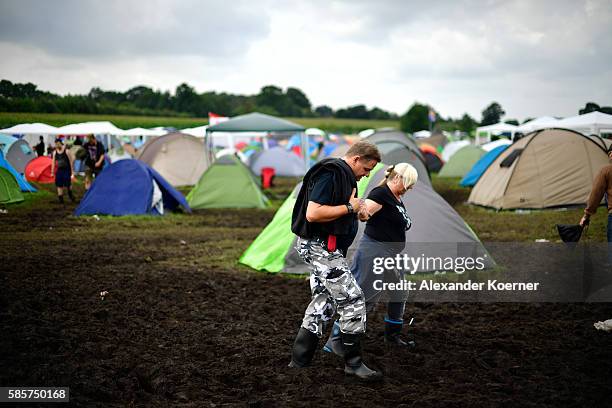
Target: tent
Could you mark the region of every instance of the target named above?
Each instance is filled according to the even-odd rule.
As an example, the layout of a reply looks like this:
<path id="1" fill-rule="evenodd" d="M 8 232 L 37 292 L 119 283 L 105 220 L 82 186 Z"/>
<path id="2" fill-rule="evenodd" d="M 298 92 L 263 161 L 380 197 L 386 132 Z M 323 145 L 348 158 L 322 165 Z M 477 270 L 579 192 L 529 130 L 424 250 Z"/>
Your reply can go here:
<path id="1" fill-rule="evenodd" d="M 396 146 L 399 144 L 407 147 L 417 155 L 425 165 L 425 160 L 419 149 L 417 144 L 413 138 L 400 131 L 391 129 L 389 130 L 378 130 L 364 139 L 374 144 L 380 148 L 382 144 L 393 144 Z M 395 150 L 392 146 L 387 146 L 384 150 L 389 151 Z M 387 161 L 386 162 L 384 156 L 383 159 L 384 163 L 394 164 Z"/>
<path id="2" fill-rule="evenodd" d="M 228 136 L 228 146 L 234 146 L 233 133 L 247 134 L 251 133 L 256 134 L 263 132 L 269 136 L 274 133 L 302 133 L 303 137 L 302 145 L 306 148 L 307 144 L 305 133 L 304 135 L 305 128 L 292 122 L 269 115 L 254 112 L 248 114 L 240 115 L 223 122 L 208 127 L 206 131 L 206 143 L 211 155 L 213 146 L 213 136 L 219 132 L 226 132 Z M 302 159 L 303 175 L 309 166 L 310 159 L 307 154 L 307 149 L 302 149 L 303 155 Z M 267 147 L 267 136 L 264 136 L 265 147 Z"/>
<path id="3" fill-rule="evenodd" d="M 448 162 L 445 163 L 439 173 L 439 177 L 464 177 L 474 165 L 486 152 L 479 146 L 468 145 L 463 147 L 454 154 L 451 157 Z"/>
<path id="4" fill-rule="evenodd" d="M 107 167 L 94 181 L 91 187 L 86 193 L 75 211 L 75 216 L 100 214 L 120 216 L 125 215 L 162 215 L 169 210 L 173 210 L 181 206 L 187 211 L 191 211 L 182 194 L 176 190 L 156 171 L 140 161 L 131 159 L 117 161 Z"/>
<path id="5" fill-rule="evenodd" d="M 437 133 L 429 137 L 417 141 L 418 145 L 427 144 L 432 146 L 436 148 L 437 149 L 442 149 L 448 142 L 448 138 L 442 133 Z"/>
<path id="6" fill-rule="evenodd" d="M 27 142 L 8 135 L 0 134 L 0 149 L 3 153 L 5 158 L 13 167 L 16 171 L 23 174 L 27 163 L 36 157 L 36 155 L 32 150 L 30 146 Z"/>
<path id="7" fill-rule="evenodd" d="M 451 157 L 459 150 L 464 147 L 470 145 L 469 141 L 465 140 L 460 140 L 462 141 L 456 141 L 446 144 L 441 154 L 443 162 L 448 162 Z"/>
<path id="8" fill-rule="evenodd" d="M 424 144 L 419 144 L 419 148 L 425 158 L 426 163 L 427 167 L 430 172 L 439 172 L 442 167 L 444 163 L 440 155 L 437 151 L 436 148 L 431 145 L 423 143 Z"/>
<path id="9" fill-rule="evenodd" d="M 206 153 L 204 144 L 201 140 L 193 136 L 180 133 L 172 133 L 148 141 L 137 153 L 136 159 L 140 160 L 147 164 L 161 174 L 171 185 L 176 186 L 194 185 L 202 174 L 208 167 L 210 163 L 209 157 Z"/>
<path id="10" fill-rule="evenodd" d="M 428 185 L 419 181 L 415 186 L 403 199 L 406 209 L 413 221 L 413 225 L 406 235 L 407 246 L 403 252 L 411 256 L 439 257 L 456 256 L 485 256 L 486 251 L 475 234 L 452 207 Z M 299 184 L 281 206 L 270 223 L 263 230 L 238 261 L 257 270 L 302 274 L 308 273 L 308 267 L 299 258 L 295 250 L 296 237 L 291 231 L 291 215 L 300 186 Z M 358 195 L 364 197 L 383 180 L 386 166 L 379 163 L 368 178 L 362 178 L 358 183 Z M 349 251 L 349 258 L 356 248 L 365 228 L 365 223 L 360 223 L 358 233 Z M 486 254 L 486 267 L 492 267 L 495 262 Z M 421 268 L 417 272 L 433 272 L 426 268 Z"/>
<path id="11" fill-rule="evenodd" d="M 598 171 L 609 162 L 603 142 L 598 138 L 593 138 L 567 129 L 545 129 L 531 133 L 513 144 L 498 156 L 482 175 L 469 196 L 468 203 L 500 209 L 536 209 L 585 204 L 591 189 L 594 178 Z"/>
<path id="12" fill-rule="evenodd" d="M 513 143 L 509 140 L 505 138 L 502 138 L 497 140 L 480 145 L 480 146 L 485 152 L 489 152 L 494 149 L 495 149 L 500 146 L 507 146 Z"/>
<path id="13" fill-rule="evenodd" d="M 265 208 L 269 206 L 269 200 L 262 192 L 253 174 L 235 155 L 226 155 L 217 159 L 202 175 L 197 183 L 187 196 L 187 200 L 192 209 L 217 208 Z"/>
<path id="14" fill-rule="evenodd" d="M 491 140 L 491 136 L 493 135 L 510 134 L 510 138 L 513 138 L 517 128 L 517 126 L 501 122 L 491 125 L 479 127 L 476 130 L 476 145 L 481 144 L 480 137 L 485 136 L 486 140 L 490 142 Z"/>
<path id="15" fill-rule="evenodd" d="M 86 122 L 66 125 L 59 128 L 57 128 L 57 134 L 68 135 L 86 135 L 90 134 L 99 135 L 113 135 L 117 136 L 125 133 L 124 130 L 117 127 L 109 121 L 94 121 L 90 122 Z"/>
<path id="16" fill-rule="evenodd" d="M 42 136 L 45 144 L 46 145 L 52 142 L 54 137 L 57 133 L 57 128 L 43 123 L 26 123 L 13 126 L 12 127 L 0 130 L 0 133 L 3 133 L 15 136 L 19 136 L 29 144 L 32 146 L 36 145 L 39 141 L 39 137 Z"/>
<path id="17" fill-rule="evenodd" d="M 227 121 L 222 122 L 213 126 L 208 127 L 207 132 L 257 132 L 303 132 L 305 128 L 292 122 L 269 115 L 255 112 L 234 117 Z"/>
<path id="18" fill-rule="evenodd" d="M 502 144 L 484 154 L 472 167 L 469 171 L 463 178 L 460 182 L 460 185 L 464 187 L 470 187 L 475 185 L 482 175 L 493 162 L 502 152 L 508 148 L 509 144 Z"/>
<path id="19" fill-rule="evenodd" d="M 5 159 L 3 154 L 0 149 L 0 167 L 4 168 L 10 172 L 13 176 L 17 182 L 19 187 L 22 192 L 36 192 L 37 190 L 27 182 L 25 178 L 13 168 L 13 166 Z"/>
<path id="20" fill-rule="evenodd" d="M 422 130 L 413 133 L 413 137 L 414 137 L 417 139 L 424 139 L 428 138 L 432 136 L 431 132 L 427 130 Z"/>
<path id="21" fill-rule="evenodd" d="M 111 163 L 113 163 L 120 160 L 131 159 L 132 155 L 127 152 L 123 147 L 118 147 L 120 148 L 115 148 L 111 150 L 107 153 L 109 159 Z"/>
<path id="22" fill-rule="evenodd" d="M 540 129 L 549 128 L 559 127 L 558 124 L 559 120 L 553 117 L 547 116 L 542 116 L 526 122 L 516 128 L 514 132 L 519 132 L 525 134 L 527 134 Z"/>
<path id="23" fill-rule="evenodd" d="M 304 160 L 295 154 L 284 149 L 283 147 L 277 146 L 263 151 L 257 152 L 250 157 L 250 167 L 254 174 L 261 176 L 261 169 L 265 167 L 271 167 L 275 169 L 275 174 L 278 176 L 302 177 L 305 173 Z"/>
<path id="24" fill-rule="evenodd" d="M 51 173 L 52 161 L 50 157 L 46 156 L 42 156 L 34 159 L 30 161 L 27 165 L 25 169 L 25 174 L 26 180 L 39 183 L 46 184 L 53 183 L 55 180 L 55 176 Z"/>
<path id="25" fill-rule="evenodd" d="M 585 114 L 566 118 L 559 120 L 554 127 L 571 129 L 586 134 L 591 134 L 600 135 L 604 131 L 607 133 L 612 133 L 612 115 L 611 115 L 596 111 Z"/>
<path id="26" fill-rule="evenodd" d="M 4 167 L 0 167 L 0 204 L 7 204 L 19 202 L 24 201 L 24 198 L 21 192 L 17 181 L 13 175 Z"/>

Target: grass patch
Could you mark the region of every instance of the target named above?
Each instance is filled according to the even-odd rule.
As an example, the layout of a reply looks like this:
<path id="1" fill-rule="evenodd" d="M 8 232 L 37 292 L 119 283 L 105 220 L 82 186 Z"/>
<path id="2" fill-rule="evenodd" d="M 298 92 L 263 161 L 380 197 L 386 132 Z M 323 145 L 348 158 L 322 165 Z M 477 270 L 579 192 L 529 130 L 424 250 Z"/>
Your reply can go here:
<path id="1" fill-rule="evenodd" d="M 14 112 L 0 112 L 0 128 L 5 128 L 24 123 L 34 123 L 39 122 L 58 127 L 70 124 L 91 121 L 110 121 L 118 127 L 124 129 L 139 127 L 149 128 L 161 126 L 180 129 L 201 126 L 208 124 L 208 118 L 169 116 L 147 116 L 76 114 L 40 113 Z M 355 132 L 370 128 L 399 127 L 399 121 L 393 120 L 339 119 L 335 118 L 284 118 L 308 128 L 314 127 L 333 132 L 343 131 L 348 132 Z"/>

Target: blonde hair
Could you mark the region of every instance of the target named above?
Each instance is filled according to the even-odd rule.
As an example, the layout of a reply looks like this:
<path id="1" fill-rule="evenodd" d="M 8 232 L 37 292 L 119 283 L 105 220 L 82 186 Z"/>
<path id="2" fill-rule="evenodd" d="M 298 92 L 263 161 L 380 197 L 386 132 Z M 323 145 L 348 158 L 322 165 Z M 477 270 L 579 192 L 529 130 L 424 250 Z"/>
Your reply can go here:
<path id="1" fill-rule="evenodd" d="M 415 167 L 410 164 L 406 163 L 398 163 L 398 164 L 389 166 L 385 171 L 385 178 L 381 181 L 380 185 L 382 185 L 393 179 L 397 176 L 401 177 L 405 188 L 408 188 L 412 186 L 417 183 L 418 177 L 418 173 Z"/>

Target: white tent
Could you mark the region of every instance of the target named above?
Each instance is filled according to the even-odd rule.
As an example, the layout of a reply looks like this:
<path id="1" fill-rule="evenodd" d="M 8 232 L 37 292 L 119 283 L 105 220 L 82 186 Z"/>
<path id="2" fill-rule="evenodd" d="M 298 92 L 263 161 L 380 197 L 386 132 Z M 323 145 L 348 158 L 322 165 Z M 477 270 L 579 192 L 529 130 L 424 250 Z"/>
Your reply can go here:
<path id="1" fill-rule="evenodd" d="M 323 130 L 316 128 L 309 128 L 305 130 L 305 134 L 308 136 L 325 136 L 325 132 Z"/>
<path id="2" fill-rule="evenodd" d="M 86 122 L 67 125 L 57 129 L 58 134 L 67 135 L 85 135 L 89 134 L 102 135 L 121 135 L 125 130 L 118 128 L 110 122 L 106 121 L 102 121 L 100 122 Z"/>
<path id="3" fill-rule="evenodd" d="M 520 132 L 524 134 L 527 134 L 534 131 L 546 128 L 551 128 L 558 127 L 557 122 L 558 124 L 559 120 L 553 117 L 547 116 L 542 116 L 524 123 L 516 128 L 514 132 Z"/>
<path id="4" fill-rule="evenodd" d="M 167 131 L 163 130 L 147 129 L 139 127 L 136 128 L 134 128 L 123 131 L 124 132 L 119 135 L 122 136 L 162 136 L 168 133 Z"/>
<path id="5" fill-rule="evenodd" d="M 469 141 L 463 140 L 461 141 L 456 141 L 448 143 L 444 148 L 441 155 L 444 162 L 448 162 L 448 161 L 457 151 L 466 146 L 470 144 Z"/>
<path id="6" fill-rule="evenodd" d="M 38 135 L 57 134 L 57 128 L 43 123 L 26 123 L 13 126 L 9 128 L 3 129 L 0 130 L 0 133 L 3 133 L 13 135 L 18 135 L 33 134 Z"/>
<path id="7" fill-rule="evenodd" d="M 570 117 L 560 120 L 556 123 L 556 127 L 565 128 L 575 130 L 585 134 L 591 134 L 600 135 L 603 131 L 612 133 L 612 115 L 599 112 L 591 112 L 586 114 Z"/>
<path id="8" fill-rule="evenodd" d="M 413 136 L 418 139 L 421 138 L 426 138 L 431 137 L 431 132 L 427 130 L 422 130 L 413 133 Z"/>
<path id="9" fill-rule="evenodd" d="M 505 138 L 502 138 L 488 143 L 486 143 L 480 146 L 483 149 L 487 152 L 488 152 L 500 146 L 505 145 L 509 145 L 513 143 L 509 140 Z"/>
<path id="10" fill-rule="evenodd" d="M 43 136 L 43 140 L 46 145 L 52 142 L 57 132 L 58 128 L 42 123 L 26 123 L 13 126 L 12 127 L 0 130 L 0 133 L 8 134 L 13 136 L 22 135 L 23 140 L 24 140 L 32 146 L 36 145 L 39 141 L 39 136 Z"/>
<path id="11" fill-rule="evenodd" d="M 205 125 L 203 126 L 191 128 L 188 128 L 180 130 L 181 133 L 189 134 L 193 136 L 204 138 L 206 135 L 206 131 L 209 125 Z"/>
<path id="12" fill-rule="evenodd" d="M 491 141 L 491 135 L 498 135 L 504 133 L 511 133 L 511 139 L 516 131 L 517 126 L 501 122 L 494 124 L 477 128 L 476 133 L 476 145 L 481 144 L 480 137 L 482 133 L 486 134 L 486 141 L 489 142 Z"/>

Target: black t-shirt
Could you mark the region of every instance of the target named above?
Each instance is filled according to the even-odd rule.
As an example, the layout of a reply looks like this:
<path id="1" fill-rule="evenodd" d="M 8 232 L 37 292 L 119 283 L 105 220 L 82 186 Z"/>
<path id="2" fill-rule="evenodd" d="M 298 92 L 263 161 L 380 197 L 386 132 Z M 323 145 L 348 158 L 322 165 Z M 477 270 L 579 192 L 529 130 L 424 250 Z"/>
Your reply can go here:
<path id="1" fill-rule="evenodd" d="M 88 142 L 83 145 L 87 153 L 85 163 L 88 167 L 93 168 L 95 167 L 95 163 L 106 153 L 103 146 L 100 142 L 92 143 Z"/>
<path id="2" fill-rule="evenodd" d="M 367 198 L 383 206 L 366 222 L 365 234 L 377 241 L 384 242 L 405 242 L 405 233 L 411 226 L 411 221 L 406 211 L 402 201 L 397 199 L 386 184 L 373 189 L 370 193 Z"/>
<path id="3" fill-rule="evenodd" d="M 309 194 L 309 200 L 322 205 L 331 205 L 332 201 L 332 195 L 333 173 L 326 171 L 320 174 L 315 181 L 312 189 Z M 346 253 L 346 252 L 352 243 L 357 233 L 358 227 L 358 222 L 356 217 L 355 217 L 349 234 L 345 235 L 336 235 L 336 246 L 341 252 Z M 357 188 L 357 183 L 353 178 L 351 188 Z M 321 239 L 326 240 L 327 237 L 320 236 Z"/>

